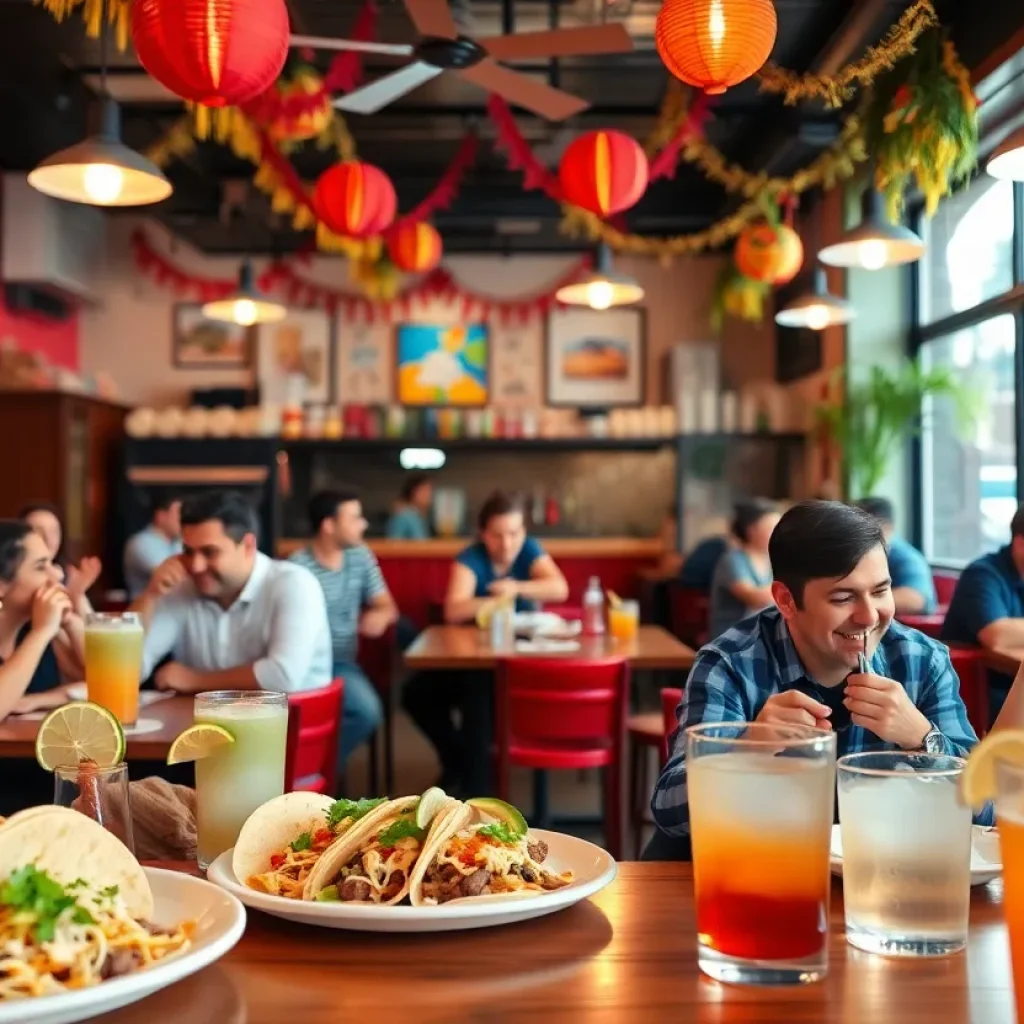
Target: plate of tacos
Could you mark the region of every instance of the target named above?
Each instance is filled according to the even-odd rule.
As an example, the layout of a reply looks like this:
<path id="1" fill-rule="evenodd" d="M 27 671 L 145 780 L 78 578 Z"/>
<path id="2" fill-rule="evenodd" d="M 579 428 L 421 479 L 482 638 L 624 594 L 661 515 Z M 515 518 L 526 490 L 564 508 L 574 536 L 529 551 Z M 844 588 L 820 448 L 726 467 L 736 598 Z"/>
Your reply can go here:
<path id="1" fill-rule="evenodd" d="M 494 926 L 546 915 L 588 898 L 613 881 L 617 870 L 613 858 L 599 847 L 574 837 L 542 830 L 530 830 L 519 810 L 497 799 L 454 800 L 435 787 L 424 794 L 393 799 L 333 800 L 316 794 L 295 793 L 276 798 L 256 810 L 241 831 L 235 847 L 210 864 L 207 877 L 253 909 L 298 922 L 332 928 L 384 932 L 446 931 Z"/>
<path id="2" fill-rule="evenodd" d="M 0 1024 L 70 1024 L 126 1006 L 192 974 L 223 956 L 240 938 L 245 926 L 245 908 L 233 896 L 202 880 L 176 872 L 142 867 L 120 840 L 85 815 L 68 808 L 47 805 L 19 812 L 0 823 Z"/>

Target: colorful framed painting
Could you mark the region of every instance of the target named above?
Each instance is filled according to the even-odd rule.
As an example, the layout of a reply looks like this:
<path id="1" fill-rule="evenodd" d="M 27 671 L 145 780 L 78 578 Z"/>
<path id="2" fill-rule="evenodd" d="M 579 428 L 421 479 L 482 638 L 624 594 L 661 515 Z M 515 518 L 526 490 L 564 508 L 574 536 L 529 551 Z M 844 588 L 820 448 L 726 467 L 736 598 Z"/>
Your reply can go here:
<path id="1" fill-rule="evenodd" d="M 489 338 L 486 324 L 446 325 L 407 323 L 398 326 L 396 337 L 396 397 L 399 404 L 410 406 L 454 406 L 469 407 L 486 405 L 489 398 Z"/>
<path id="2" fill-rule="evenodd" d="M 334 399 L 334 365 L 335 331 L 334 318 L 324 310 L 291 310 L 281 322 L 262 325 L 259 329 L 258 380 L 262 404 L 274 405 L 330 404 Z"/>
<path id="3" fill-rule="evenodd" d="M 203 316 L 201 303 L 176 303 L 173 308 L 172 351 L 172 363 L 178 369 L 232 369 L 245 368 L 250 365 L 253 333 L 251 328 L 209 319 Z"/>
<path id="4" fill-rule="evenodd" d="M 645 389 L 645 345 L 646 317 L 643 308 L 629 307 L 600 311 L 583 308 L 571 308 L 553 311 L 548 318 L 546 365 L 547 404 L 551 406 L 593 407 L 605 408 L 643 405 Z"/>

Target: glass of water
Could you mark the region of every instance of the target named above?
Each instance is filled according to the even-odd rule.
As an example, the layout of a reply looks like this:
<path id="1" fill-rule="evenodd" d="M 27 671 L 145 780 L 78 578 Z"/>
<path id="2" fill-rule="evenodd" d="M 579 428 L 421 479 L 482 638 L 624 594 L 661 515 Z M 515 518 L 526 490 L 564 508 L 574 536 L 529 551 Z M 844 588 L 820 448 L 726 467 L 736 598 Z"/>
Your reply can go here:
<path id="1" fill-rule="evenodd" d="M 959 952 L 967 946 L 972 825 L 971 811 L 957 800 L 957 783 L 965 763 L 962 758 L 924 753 L 894 751 L 848 755 L 837 761 L 839 812 L 842 840 L 844 906 L 847 939 L 855 948 L 891 956 L 941 956 Z"/>

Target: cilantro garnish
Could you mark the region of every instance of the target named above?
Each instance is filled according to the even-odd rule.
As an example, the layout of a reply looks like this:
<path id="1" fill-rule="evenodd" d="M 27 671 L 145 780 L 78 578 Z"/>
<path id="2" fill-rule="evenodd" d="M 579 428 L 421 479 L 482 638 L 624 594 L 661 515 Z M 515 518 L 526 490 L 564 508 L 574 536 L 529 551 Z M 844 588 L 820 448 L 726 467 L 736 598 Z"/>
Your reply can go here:
<path id="1" fill-rule="evenodd" d="M 101 890 L 101 895 L 108 899 L 112 899 L 119 894 L 119 886 L 115 884 Z"/>
<path id="2" fill-rule="evenodd" d="M 31 914 L 35 919 L 32 929 L 34 938 L 41 943 L 54 939 L 56 921 L 63 912 L 73 907 L 72 921 L 79 924 L 90 924 L 95 922 L 88 910 L 78 905 L 74 896 L 49 875 L 30 864 L 15 870 L 0 889 L 0 902 L 21 912 Z"/>
<path id="3" fill-rule="evenodd" d="M 297 837 L 290 845 L 291 851 L 298 852 L 305 851 L 310 849 L 312 845 L 312 836 L 310 832 L 304 832 Z"/>
<path id="4" fill-rule="evenodd" d="M 325 813 L 328 825 L 332 830 L 337 828 L 344 820 L 349 819 L 356 821 L 362 818 L 372 810 L 384 803 L 386 798 L 381 798 L 353 800 L 343 799 L 336 800 Z"/>
<path id="5" fill-rule="evenodd" d="M 377 842 L 382 849 L 389 849 L 394 847 L 402 838 L 413 838 L 422 842 L 426 836 L 426 830 L 418 827 L 413 818 L 401 817 L 392 822 L 377 838 Z"/>
<path id="6" fill-rule="evenodd" d="M 512 826 L 504 822 L 493 822 L 478 829 L 478 834 L 495 839 L 502 843 L 512 845 L 518 842 L 521 836 Z"/>

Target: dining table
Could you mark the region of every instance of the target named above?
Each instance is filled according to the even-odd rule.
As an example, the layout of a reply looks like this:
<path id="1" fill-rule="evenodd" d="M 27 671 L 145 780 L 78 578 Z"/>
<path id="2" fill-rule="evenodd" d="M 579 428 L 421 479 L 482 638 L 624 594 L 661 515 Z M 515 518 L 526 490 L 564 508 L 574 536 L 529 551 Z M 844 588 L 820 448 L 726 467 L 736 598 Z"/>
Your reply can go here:
<path id="1" fill-rule="evenodd" d="M 526 922 L 471 931 L 425 934 L 387 934 L 337 931 L 290 923 L 250 909 L 243 938 L 222 960 L 198 974 L 139 1003 L 97 1019 L 110 1024 L 149 1024 L 156 1019 L 193 1024 L 330 1024 L 348 1020 L 426 1024 L 454 1022 L 636 1022 L 695 1021 L 704 1024 L 883 1024 L 1013 1024 L 1010 960 L 1000 880 L 972 890 L 969 944 L 965 953 L 935 959 L 888 959 L 849 947 L 844 936 L 841 882 L 833 881 L 828 976 L 814 985 L 780 988 L 731 986 L 707 978 L 698 971 L 692 866 L 680 863 L 621 863 L 616 881 L 593 897 L 561 912 Z M 163 865 L 196 872 L 195 865 Z"/>
<path id="2" fill-rule="evenodd" d="M 515 650 L 499 650 L 492 645 L 489 631 L 480 629 L 473 625 L 431 625 L 421 632 L 404 653 L 405 664 L 413 670 L 483 670 L 496 668 L 500 658 L 517 654 Z M 578 637 L 578 648 L 568 651 L 535 651 L 522 656 L 540 655 L 554 657 L 601 657 L 621 651 L 634 670 L 688 670 L 693 664 L 695 651 L 658 625 L 643 624 L 638 627 L 636 636 L 628 640 L 618 640 L 608 635 Z"/>

